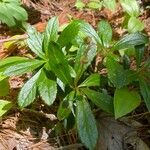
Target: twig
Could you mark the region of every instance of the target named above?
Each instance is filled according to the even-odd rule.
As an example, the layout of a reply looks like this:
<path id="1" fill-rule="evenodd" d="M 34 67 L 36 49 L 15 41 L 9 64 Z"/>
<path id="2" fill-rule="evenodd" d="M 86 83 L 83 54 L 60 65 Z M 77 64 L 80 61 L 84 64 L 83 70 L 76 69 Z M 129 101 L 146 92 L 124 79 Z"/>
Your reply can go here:
<path id="1" fill-rule="evenodd" d="M 142 116 L 149 115 L 150 113 L 150 112 L 146 112 L 144 113 L 138 114 L 126 117 L 126 118 L 130 118 Z"/>
<path id="2" fill-rule="evenodd" d="M 21 37 L 14 38 L 10 37 L 12 38 L 4 39 L 0 40 L 0 43 L 8 42 L 11 41 L 24 40 L 28 38 L 28 35 L 24 34 L 22 35 L 19 36 Z"/>

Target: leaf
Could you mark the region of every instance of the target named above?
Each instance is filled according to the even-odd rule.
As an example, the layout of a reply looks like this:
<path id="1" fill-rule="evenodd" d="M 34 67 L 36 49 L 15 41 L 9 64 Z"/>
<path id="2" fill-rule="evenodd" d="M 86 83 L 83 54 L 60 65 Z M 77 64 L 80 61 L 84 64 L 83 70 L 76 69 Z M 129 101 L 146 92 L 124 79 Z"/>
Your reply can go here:
<path id="1" fill-rule="evenodd" d="M 142 61 L 142 59 L 144 55 L 145 45 L 138 45 L 140 46 L 135 46 L 136 62 L 138 68 L 139 67 Z"/>
<path id="2" fill-rule="evenodd" d="M 74 114 L 73 105 L 73 103 L 75 92 L 73 91 L 69 93 L 60 104 L 60 105 L 57 112 L 57 118 L 60 120 L 65 120 L 63 119 L 68 118 L 69 114 L 70 116 L 71 110 Z"/>
<path id="3" fill-rule="evenodd" d="M 139 81 L 140 85 L 140 91 L 144 99 L 146 105 L 149 111 L 150 111 L 150 83 L 146 81 L 141 78 Z"/>
<path id="4" fill-rule="evenodd" d="M 0 72 L 2 72 L 7 68 L 12 65 L 13 65 L 24 62 L 30 60 L 28 58 L 15 56 L 14 57 L 10 57 L 0 60 Z"/>
<path id="5" fill-rule="evenodd" d="M 31 79 L 27 81 L 21 89 L 21 90 L 18 97 L 18 104 L 21 108 L 25 107 L 29 105 L 35 100 L 37 88 L 37 83 L 41 73 L 41 70 L 37 72 Z"/>
<path id="6" fill-rule="evenodd" d="M 107 48 L 107 46 L 108 48 L 112 39 L 112 30 L 111 26 L 107 21 L 103 20 L 99 22 L 98 25 L 98 34 L 102 42 L 102 45 Z"/>
<path id="7" fill-rule="evenodd" d="M 49 64 L 51 69 L 62 82 L 64 82 L 64 84 L 71 84 L 72 81 L 69 69 L 69 66 L 64 54 L 63 53 L 61 49 L 56 43 L 52 42 L 50 42 L 49 47 L 48 56 L 49 60 Z"/>
<path id="8" fill-rule="evenodd" d="M 136 107 L 140 105 L 141 101 L 140 95 L 135 91 L 132 91 L 126 88 L 121 88 L 123 89 L 116 89 L 114 96 L 114 105 L 115 117 L 116 119 L 121 117 L 129 113 L 135 109 Z"/>
<path id="9" fill-rule="evenodd" d="M 36 60 L 37 59 L 32 60 L 28 59 L 28 60 L 14 64 L 14 65 L 9 66 L 4 70 L 3 75 L 9 76 L 20 75 L 24 74 L 25 73 L 30 72 L 34 70 L 44 64 L 44 61 Z"/>
<path id="10" fill-rule="evenodd" d="M 26 21 L 28 17 L 28 15 L 24 8 L 22 6 L 21 8 L 21 3 L 19 1 L 17 2 L 9 0 L 5 1 L 0 1 L 0 21 L 2 21 L 2 22 L 7 24 L 10 28 L 11 27 L 16 25 L 16 21 Z"/>
<path id="11" fill-rule="evenodd" d="M 9 90 L 10 88 L 8 78 L 6 78 L 1 81 L 0 82 L 0 96 L 7 96 L 5 95 L 9 94 Z"/>
<path id="12" fill-rule="evenodd" d="M 136 0 L 120 0 L 121 6 L 123 7 L 124 11 L 125 11 L 131 16 L 138 17 L 140 13 L 140 11 L 138 3 Z"/>
<path id="13" fill-rule="evenodd" d="M 98 107 L 99 107 L 105 111 L 113 114 L 113 101 L 111 97 L 111 96 L 108 95 L 106 91 L 101 92 L 103 93 L 97 92 L 96 91 L 86 88 L 82 88 L 81 91 L 83 91 L 84 95 L 85 93 L 89 99 Z"/>
<path id="14" fill-rule="evenodd" d="M 82 10 L 85 6 L 85 4 L 80 0 L 76 0 L 75 6 L 77 9 L 81 9 Z"/>
<path id="15" fill-rule="evenodd" d="M 96 44 L 92 43 L 89 45 L 81 45 L 78 51 L 76 56 L 74 69 L 76 73 L 77 74 L 75 79 L 77 83 L 78 81 L 84 72 L 91 63 L 96 55 L 97 48 Z"/>
<path id="16" fill-rule="evenodd" d="M 103 4 L 104 6 L 112 11 L 115 11 L 116 9 L 116 0 L 103 0 Z"/>
<path id="17" fill-rule="evenodd" d="M 93 114 L 88 103 L 87 102 L 84 97 L 80 96 L 82 97 L 78 97 L 77 104 L 77 109 L 76 107 L 77 111 L 76 118 L 77 124 L 77 128 L 79 135 L 80 138 L 82 142 L 89 150 L 93 150 L 95 148 L 97 141 L 98 137 L 98 133 L 95 119 Z"/>
<path id="18" fill-rule="evenodd" d="M 79 85 L 79 87 L 83 87 L 88 86 L 86 87 L 95 86 L 100 86 L 100 75 L 97 73 L 93 74 L 91 74 L 86 80 Z"/>
<path id="19" fill-rule="evenodd" d="M 148 37 L 145 35 L 141 33 L 136 32 L 136 33 L 129 34 L 125 36 L 113 46 L 113 49 L 116 50 L 125 49 L 133 47 L 139 45 L 147 44 L 149 41 Z"/>
<path id="20" fill-rule="evenodd" d="M 101 9 L 102 7 L 102 2 L 101 2 L 98 0 L 92 0 L 87 4 L 87 8 L 88 7 L 92 9 Z"/>
<path id="21" fill-rule="evenodd" d="M 9 101 L 4 100 L 0 100 L 0 117 L 1 117 L 12 108 L 13 104 Z"/>
<path id="22" fill-rule="evenodd" d="M 27 43 L 32 52 L 34 52 L 38 57 L 39 55 L 39 57 L 44 59 L 45 57 L 45 55 L 43 51 L 42 52 L 42 47 L 43 35 L 42 37 L 41 33 L 37 32 L 37 30 L 32 26 L 28 25 L 27 28 L 27 33 L 29 37 L 28 36 Z"/>
<path id="23" fill-rule="evenodd" d="M 126 73 L 123 67 L 124 66 L 122 66 L 116 61 L 111 57 L 107 57 L 106 62 L 106 66 L 108 73 L 108 77 L 111 82 L 115 87 L 120 88 L 124 86 L 125 84 L 126 86 L 127 77 Z"/>
<path id="24" fill-rule="evenodd" d="M 44 33 L 44 39 L 43 43 L 45 44 L 43 44 L 44 50 L 46 53 L 48 49 L 49 42 L 54 41 L 55 43 L 58 37 L 58 31 L 59 25 L 58 18 L 56 17 L 52 17 L 54 18 L 51 18 L 48 22 L 46 29 Z"/>
<path id="25" fill-rule="evenodd" d="M 79 22 L 80 24 L 80 31 L 81 33 L 86 35 L 87 36 L 88 36 L 94 40 L 96 42 L 101 45 L 102 43 L 97 33 L 94 29 L 90 24 L 80 20 Z"/>
<path id="26" fill-rule="evenodd" d="M 62 46 L 60 47 L 62 47 L 66 46 L 74 40 L 78 34 L 78 33 L 80 29 L 80 23 L 78 21 L 74 21 L 68 25 L 62 32 L 59 37 L 57 42 Z"/>
<path id="27" fill-rule="evenodd" d="M 11 12 L 14 18 L 19 21 L 26 21 L 28 19 L 28 15 L 25 9 L 22 7 L 13 3 L 7 3 L 7 8 L 9 11 L 10 12 Z"/>
<path id="28" fill-rule="evenodd" d="M 42 99 L 46 104 L 50 106 L 51 105 L 52 105 L 56 98 L 57 90 L 57 86 L 56 81 L 48 79 L 46 76 L 47 75 L 43 72 L 45 71 L 42 71 L 39 78 L 38 83 L 38 90 L 40 95 Z"/>
<path id="29" fill-rule="evenodd" d="M 133 17 L 131 17 L 128 22 L 128 32 L 130 33 L 134 33 L 138 31 L 142 31 L 144 28 L 144 24 L 142 23 L 143 22 L 138 19 L 139 18 Z"/>

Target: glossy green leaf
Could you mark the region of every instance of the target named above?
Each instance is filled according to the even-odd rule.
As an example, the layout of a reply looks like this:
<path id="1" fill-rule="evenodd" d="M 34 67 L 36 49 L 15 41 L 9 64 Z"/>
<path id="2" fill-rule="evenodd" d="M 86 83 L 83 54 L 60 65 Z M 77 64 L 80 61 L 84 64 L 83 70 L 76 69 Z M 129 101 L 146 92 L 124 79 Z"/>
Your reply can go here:
<path id="1" fill-rule="evenodd" d="M 73 91 L 69 93 L 60 104 L 57 112 L 57 117 L 59 120 L 63 120 L 69 116 L 72 110 L 73 114 L 74 112 L 73 107 L 73 103 L 75 92 Z"/>
<path id="2" fill-rule="evenodd" d="M 43 38 L 42 34 L 37 31 L 33 26 L 28 25 L 27 30 L 28 37 L 27 42 L 28 45 L 32 52 L 33 52 L 38 56 L 41 58 L 45 58 L 45 55 L 43 51 L 42 50 L 42 44 Z"/>
<path id="3" fill-rule="evenodd" d="M 66 46 L 74 40 L 78 34 L 78 33 L 80 29 L 80 23 L 78 21 L 74 21 L 71 23 L 63 30 L 58 39 L 58 42 L 61 46 L 62 47 Z"/>
<path id="4" fill-rule="evenodd" d="M 28 58 L 15 56 L 14 57 L 10 57 L 0 60 L 0 72 L 2 72 L 7 68 L 12 65 L 13 65 L 17 64 L 22 63 L 29 60 Z"/>
<path id="5" fill-rule="evenodd" d="M 78 22 L 80 23 L 80 32 L 85 35 L 91 38 L 96 42 L 101 45 L 102 43 L 97 33 L 94 29 L 90 24 L 83 21 Z"/>
<path id="6" fill-rule="evenodd" d="M 24 74 L 25 73 L 30 72 L 34 70 L 44 64 L 44 61 L 42 61 L 34 59 L 33 60 L 29 59 L 23 62 L 17 63 L 8 67 L 4 70 L 3 75 L 9 76 L 20 75 Z"/>
<path id="7" fill-rule="evenodd" d="M 108 48 L 112 39 L 112 30 L 111 26 L 107 21 L 103 20 L 99 22 L 98 25 L 98 34 L 101 39 L 102 43 L 103 46 L 107 48 L 107 46 Z"/>
<path id="8" fill-rule="evenodd" d="M 0 98 L 0 117 L 1 117 L 12 108 L 13 105 L 12 102 L 4 100 L 1 100 Z"/>
<path id="9" fill-rule="evenodd" d="M 87 86 L 85 87 L 96 86 L 100 86 L 100 75 L 97 73 L 93 74 L 91 74 L 88 78 L 79 85 L 79 87 L 84 87 Z"/>
<path id="10" fill-rule="evenodd" d="M 0 96 L 7 96 L 5 95 L 9 94 L 9 90 L 10 88 L 8 78 L 6 78 L 1 81 L 0 82 Z"/>
<path id="11" fill-rule="evenodd" d="M 141 33 L 137 33 L 139 32 L 135 33 L 129 34 L 125 36 L 114 45 L 113 48 L 115 50 L 125 49 L 133 47 L 139 45 L 147 44 L 149 41 L 148 37 L 145 35 Z"/>
<path id="12" fill-rule="evenodd" d="M 21 108 L 25 107 L 29 105 L 35 100 L 37 88 L 38 79 L 39 79 L 41 72 L 41 70 L 35 74 L 31 79 L 27 81 L 21 89 L 21 90 L 18 97 L 18 104 Z"/>
<path id="13" fill-rule="evenodd" d="M 134 33 L 138 31 L 142 31 L 144 28 L 144 24 L 142 23 L 143 22 L 138 19 L 139 18 L 134 17 L 131 17 L 128 22 L 128 28 L 127 26 L 128 30 L 129 33 Z"/>
<path id="14" fill-rule="evenodd" d="M 55 43 L 58 37 L 58 31 L 59 25 L 58 18 L 56 17 L 54 17 L 52 18 L 48 21 L 48 25 L 47 23 L 46 29 L 44 33 L 44 42 L 43 40 L 44 44 L 43 42 L 44 51 L 47 52 L 48 48 L 49 42 L 54 41 Z"/>
<path id="15" fill-rule="evenodd" d="M 135 91 L 132 91 L 126 88 L 121 88 L 123 89 L 116 89 L 114 96 L 114 105 L 115 117 L 116 119 L 121 117 L 129 113 L 135 109 L 136 107 L 140 105 L 141 101 L 140 95 Z"/>
<path id="16" fill-rule="evenodd" d="M 83 88 L 80 90 L 82 90 L 84 94 L 86 94 L 89 99 L 98 107 L 99 107 L 105 111 L 113 114 L 113 101 L 111 97 L 111 96 L 108 95 L 106 91 L 101 92 L 101 93 L 87 88 Z"/>
<path id="17" fill-rule="evenodd" d="M 82 142 L 89 150 L 93 150 L 95 148 L 97 141 L 98 137 L 98 133 L 95 119 L 93 114 L 88 103 L 85 99 L 84 97 L 78 97 L 77 104 L 77 109 L 76 107 L 77 111 L 76 113 L 77 117 L 76 115 L 77 123 L 77 128 L 79 135 L 80 138 Z"/>
<path id="18" fill-rule="evenodd" d="M 140 90 L 143 97 L 146 105 L 149 111 L 150 111 L 150 85 L 149 81 L 146 81 L 142 79 L 139 80 L 140 84 Z"/>
<path id="19" fill-rule="evenodd" d="M 126 85 L 127 76 L 125 71 L 122 65 L 121 65 L 115 60 L 111 57 L 107 57 L 106 62 L 106 66 L 108 73 L 108 78 L 115 87 L 120 88 L 124 86 L 125 85 Z"/>
<path id="20" fill-rule="evenodd" d="M 50 106 L 51 105 L 52 105 L 56 98 L 57 90 L 57 86 L 56 81 L 48 79 L 45 73 L 43 72 L 45 71 L 42 71 L 38 81 L 38 90 L 40 95 L 42 99 L 46 104 Z"/>
<path id="21" fill-rule="evenodd" d="M 125 11 L 131 16 L 138 17 L 140 13 L 140 11 L 138 3 L 136 0 L 120 0 L 121 6 L 123 7 L 124 11 Z"/>
<path id="22" fill-rule="evenodd" d="M 78 82 L 78 81 L 84 72 L 91 63 L 96 55 L 97 48 L 95 44 L 93 43 L 89 44 L 91 45 L 84 45 L 80 46 L 79 51 L 78 49 L 77 55 L 75 60 L 75 64 L 74 69 L 77 75 L 76 76 L 76 82 Z"/>
<path id="23" fill-rule="evenodd" d="M 139 67 L 142 61 L 142 59 L 144 55 L 145 45 L 138 45 L 140 46 L 135 46 L 136 62 L 138 68 Z"/>
<path id="24" fill-rule="evenodd" d="M 116 5 L 117 6 L 116 0 L 103 0 L 103 5 L 107 8 L 113 11 L 117 10 L 116 9 Z"/>
<path id="25" fill-rule="evenodd" d="M 48 55 L 49 59 L 49 64 L 51 69 L 61 81 L 65 84 L 71 84 L 72 81 L 69 68 L 69 65 L 66 59 L 64 54 L 63 53 L 61 49 L 56 43 L 52 42 L 49 45 Z"/>

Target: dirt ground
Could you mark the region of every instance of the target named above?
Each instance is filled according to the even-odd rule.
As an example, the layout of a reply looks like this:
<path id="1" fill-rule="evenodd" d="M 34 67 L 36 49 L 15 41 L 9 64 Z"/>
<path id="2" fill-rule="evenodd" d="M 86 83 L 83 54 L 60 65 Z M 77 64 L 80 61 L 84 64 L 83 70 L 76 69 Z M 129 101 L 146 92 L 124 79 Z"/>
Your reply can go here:
<path id="1" fill-rule="evenodd" d="M 55 116 L 58 105 L 56 102 L 52 107 L 48 107 L 41 103 L 40 99 L 38 99 L 34 105 L 23 110 L 22 111 L 16 108 L 12 110 L 5 116 L 1 118 L 0 125 L 0 150 L 48 150 L 59 149 L 70 150 L 85 149 L 81 143 L 75 130 L 65 131 L 58 122 L 56 116 Z M 116 121 L 111 117 L 98 111 L 97 117 L 100 136 L 97 146 L 97 150 L 135 150 L 149 150 L 150 144 L 150 113 L 148 113 L 144 105 L 143 105 L 132 113 L 130 117 L 123 118 L 122 120 Z M 109 9 L 96 10 L 92 10 L 86 9 L 78 11 L 75 7 L 75 0 L 71 0 L 67 1 L 63 0 L 31 0 L 22 0 L 23 5 L 29 13 L 29 18 L 28 22 L 36 27 L 39 32 L 43 32 L 45 28 L 47 21 L 53 16 L 58 16 L 59 18 L 60 25 L 67 23 L 72 17 L 74 18 L 83 19 L 90 23 L 94 28 L 101 19 L 107 19 L 111 24 L 113 28 L 113 35 L 116 39 L 122 36 L 126 31 L 122 29 L 121 25 L 123 21 L 123 12 L 119 4 L 116 11 L 112 13 Z M 21 34 L 23 38 L 26 38 L 24 33 L 18 29 L 14 30 L 10 30 L 4 26 L 0 26 L 0 59 L 7 57 L 11 55 L 25 55 L 29 54 L 28 49 L 25 47 L 18 49 L 12 47 L 10 51 L 3 48 L 3 40 L 9 39 L 12 36 L 16 34 Z M 26 76 L 12 77 L 10 80 L 10 94 L 3 99 L 8 99 L 16 103 L 17 94 L 27 78 L 30 78 L 30 74 L 24 75 Z M 150 9 L 146 10 L 144 8 L 140 17 L 145 24 L 145 30 L 144 32 L 150 36 Z M 146 54 L 148 58 L 150 55 L 150 47 L 148 46 Z M 58 131 L 54 130 L 55 127 Z M 143 8 L 145 6 L 141 4 Z M 59 132 L 62 134 L 57 134 Z"/>

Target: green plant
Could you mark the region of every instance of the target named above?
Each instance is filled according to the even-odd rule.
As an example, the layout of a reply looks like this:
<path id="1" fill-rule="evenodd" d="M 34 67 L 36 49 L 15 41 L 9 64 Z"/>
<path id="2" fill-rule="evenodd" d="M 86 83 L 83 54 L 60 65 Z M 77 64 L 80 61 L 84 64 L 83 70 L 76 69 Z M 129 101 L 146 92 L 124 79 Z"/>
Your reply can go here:
<path id="1" fill-rule="evenodd" d="M 116 0 L 91 0 L 86 4 L 83 3 L 82 0 L 77 0 L 75 5 L 77 9 L 83 9 L 85 7 L 92 9 L 101 9 L 103 6 L 113 11 L 115 11 L 116 7 Z"/>
<path id="2" fill-rule="evenodd" d="M 142 21 L 138 18 L 140 14 L 140 8 L 138 2 L 135 0 L 120 0 L 120 3 L 124 11 L 126 12 L 125 17 L 124 23 L 124 27 L 127 28 L 128 32 L 133 33 L 138 31 L 142 31 L 144 29 L 144 25 Z"/>
<path id="3" fill-rule="evenodd" d="M 15 26 L 16 24 L 16 22 L 22 22 L 26 21 L 28 17 L 27 13 L 23 7 L 21 7 L 21 1 L 19 0 L 0 0 L 0 20 L 2 23 L 6 23 L 9 27 Z"/>
<path id="4" fill-rule="evenodd" d="M 57 16 L 49 21 L 45 31 L 43 34 L 39 33 L 33 27 L 28 26 L 27 30 L 29 38 L 27 39 L 27 43 L 32 52 L 36 53 L 36 58 L 31 59 L 23 57 L 9 57 L 0 61 L 0 73 L 3 81 L 6 77 L 17 75 L 20 75 L 31 71 L 33 74 L 32 78 L 27 81 L 21 89 L 18 98 L 18 105 L 22 108 L 27 106 L 34 102 L 38 94 L 47 105 L 52 105 L 55 100 L 60 100 L 60 105 L 57 112 L 57 117 L 60 121 L 64 120 L 67 124 L 68 128 L 70 120 L 75 120 L 75 124 L 71 123 L 71 127 L 76 126 L 81 140 L 89 150 L 94 149 L 98 138 L 98 135 L 96 123 L 93 112 L 92 113 L 93 108 L 99 108 L 115 116 L 116 119 L 129 113 L 139 106 L 141 101 L 140 91 L 149 110 L 150 110 L 149 93 L 150 88 L 147 82 L 149 77 L 150 60 L 143 64 L 142 61 L 145 46 L 148 42 L 148 38 L 142 33 L 134 33 L 126 35 L 118 41 L 112 41 L 112 29 L 109 23 L 103 20 L 98 24 L 97 33 L 92 27 L 92 26 L 85 22 L 80 20 L 74 20 L 58 35 L 59 27 Z M 95 71 L 96 56 L 102 58 L 101 67 L 97 69 L 100 70 L 106 68 L 108 74 L 102 75 Z M 130 69 L 130 57 L 128 54 L 129 50 L 133 50 L 137 65 L 135 69 Z"/>

